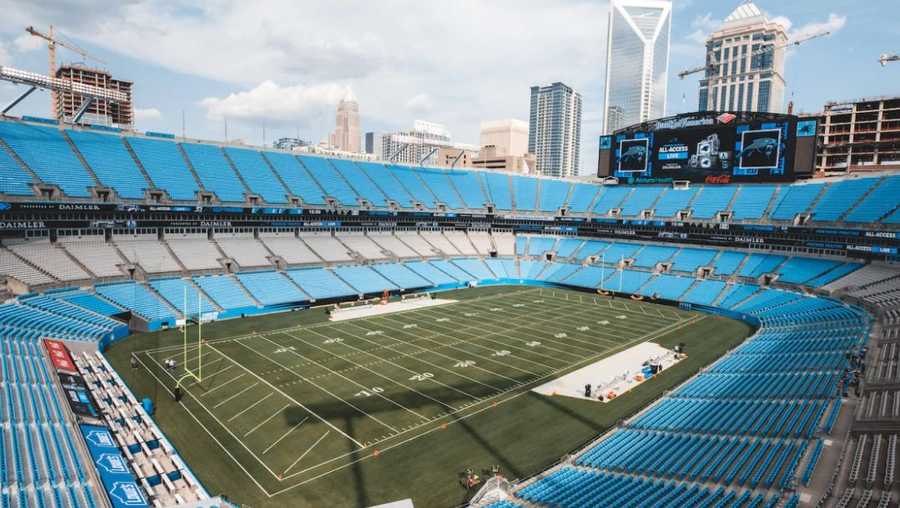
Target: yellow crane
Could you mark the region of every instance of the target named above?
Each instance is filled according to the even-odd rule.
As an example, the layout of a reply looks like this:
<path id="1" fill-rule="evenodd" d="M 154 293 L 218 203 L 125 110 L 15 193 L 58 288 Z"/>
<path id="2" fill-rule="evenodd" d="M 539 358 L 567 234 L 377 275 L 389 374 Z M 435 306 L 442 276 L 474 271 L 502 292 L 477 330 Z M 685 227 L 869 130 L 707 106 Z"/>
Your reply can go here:
<path id="1" fill-rule="evenodd" d="M 43 39 L 47 42 L 48 47 L 49 69 L 49 77 L 55 77 L 57 68 L 56 49 L 57 45 L 64 47 L 78 54 L 85 59 L 91 59 L 103 65 L 103 61 L 91 55 L 86 51 L 72 43 L 60 39 L 54 32 L 54 27 L 50 24 L 48 33 L 44 33 L 31 26 L 26 27 L 26 32 L 33 36 Z M 57 99 L 55 90 L 51 90 L 51 110 L 54 117 L 59 118 L 60 115 L 57 106 Z"/>

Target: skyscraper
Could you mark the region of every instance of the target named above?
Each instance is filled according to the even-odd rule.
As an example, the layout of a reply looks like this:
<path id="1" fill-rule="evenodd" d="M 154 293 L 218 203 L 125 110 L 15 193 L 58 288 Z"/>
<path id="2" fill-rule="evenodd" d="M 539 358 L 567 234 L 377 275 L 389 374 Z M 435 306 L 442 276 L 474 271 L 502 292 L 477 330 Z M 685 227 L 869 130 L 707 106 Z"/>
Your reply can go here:
<path id="1" fill-rule="evenodd" d="M 348 89 L 347 93 L 343 99 L 338 104 L 336 115 L 336 127 L 330 138 L 330 145 L 339 150 L 356 153 L 360 153 L 360 140 L 359 107 L 351 91 Z"/>
<path id="2" fill-rule="evenodd" d="M 671 23 L 671 0 L 610 0 L 605 88 L 604 93 L 604 132 L 609 133 L 618 128 L 664 116 L 666 108 L 666 95 Z"/>
<path id="3" fill-rule="evenodd" d="M 582 111 L 582 99 L 580 94 L 561 82 L 557 82 L 550 85 L 531 87 L 530 111 L 528 137 L 528 152 L 535 155 L 537 173 L 547 176 L 566 177 L 577 176 L 579 172 Z"/>
<path id="4" fill-rule="evenodd" d="M 768 20 L 763 12 L 750 1 L 740 4 L 724 21 L 721 27 L 710 35 L 706 44 L 706 73 L 699 85 L 699 111 L 732 111 L 782 112 L 784 96 L 784 47 L 779 47 L 787 41 L 785 30 L 781 24 Z"/>

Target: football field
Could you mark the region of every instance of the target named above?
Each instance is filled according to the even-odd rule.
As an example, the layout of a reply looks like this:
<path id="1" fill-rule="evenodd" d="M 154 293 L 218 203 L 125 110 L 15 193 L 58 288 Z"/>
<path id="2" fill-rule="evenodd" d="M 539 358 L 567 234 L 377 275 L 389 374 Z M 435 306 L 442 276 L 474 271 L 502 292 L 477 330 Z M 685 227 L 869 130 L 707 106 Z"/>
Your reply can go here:
<path id="1" fill-rule="evenodd" d="M 182 343 L 135 350 L 141 365 L 170 397 L 178 379 L 184 378 L 186 363 L 195 374 L 202 364 L 201 380 L 190 378 L 182 383 L 180 426 L 206 435 L 218 450 L 206 450 L 204 457 L 233 463 L 242 473 L 234 482 L 259 490 L 252 494 L 280 504 L 304 495 L 305 487 L 367 460 L 389 461 L 393 449 L 421 447 L 424 436 L 431 443 L 449 430 L 485 412 L 503 416 L 506 405 L 539 384 L 641 342 L 680 333 L 711 317 L 670 307 L 550 288 L 501 288 L 480 296 L 444 305 L 344 321 L 317 323 L 207 339 L 199 349 L 195 341 L 187 350 L 187 363 Z M 175 370 L 163 367 L 170 358 L 178 362 Z M 190 463 L 201 472 L 205 464 Z M 229 495 L 241 501 L 240 491 Z"/>

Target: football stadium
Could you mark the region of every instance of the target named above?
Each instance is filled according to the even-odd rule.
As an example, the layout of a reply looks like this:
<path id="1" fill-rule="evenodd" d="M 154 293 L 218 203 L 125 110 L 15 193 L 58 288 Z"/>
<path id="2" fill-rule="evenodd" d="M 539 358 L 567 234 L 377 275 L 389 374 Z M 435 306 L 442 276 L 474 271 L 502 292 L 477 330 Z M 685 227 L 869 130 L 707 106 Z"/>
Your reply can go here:
<path id="1" fill-rule="evenodd" d="M 124 114 L 126 93 L 62 73 L 49 77 L 0 65 L 0 77 L 23 93 L 0 117 L 0 508 L 247 507 L 387 507 L 564 508 L 597 507 L 898 507 L 900 484 L 895 478 L 900 427 L 900 172 L 883 170 L 819 177 L 816 161 L 830 153 L 817 136 L 832 118 L 717 107 L 623 125 L 600 136 L 596 176 L 577 178 L 459 166 L 376 158 L 208 140 L 90 121 Z M 74 100 L 81 107 L 50 117 L 22 112 L 18 102 L 37 89 Z M 900 99 L 879 99 L 886 132 L 900 130 Z"/>

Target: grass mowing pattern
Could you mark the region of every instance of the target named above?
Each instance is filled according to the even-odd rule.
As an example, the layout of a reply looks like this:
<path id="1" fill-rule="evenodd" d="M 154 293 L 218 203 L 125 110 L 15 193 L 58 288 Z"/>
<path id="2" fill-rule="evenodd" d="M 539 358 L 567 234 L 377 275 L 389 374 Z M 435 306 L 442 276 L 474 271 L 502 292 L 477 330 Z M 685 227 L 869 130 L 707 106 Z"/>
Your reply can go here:
<path id="1" fill-rule="evenodd" d="M 744 339 L 750 329 L 742 323 L 642 302 L 601 299 L 584 293 L 551 289 L 496 287 L 443 294 L 461 302 L 445 306 L 336 323 L 323 322 L 324 312 L 317 310 L 217 323 L 204 327 L 204 383 L 188 382 L 180 405 L 167 395 L 181 371 L 170 375 L 161 368 L 164 359 L 174 355 L 181 362 L 181 340 L 174 331 L 143 335 L 113 346 L 107 355 L 138 396 L 155 395 L 159 423 L 209 489 L 251 506 L 364 506 L 409 497 L 421 506 L 454 506 L 466 500 L 455 478 L 460 469 L 499 464 L 510 478 L 531 475 L 642 407 Z M 685 341 L 690 355 L 687 360 L 607 405 L 559 397 L 544 397 L 528 391 L 533 386 L 648 339 L 669 347 Z M 129 370 L 127 366 L 129 353 L 137 351 L 144 368 Z"/>

